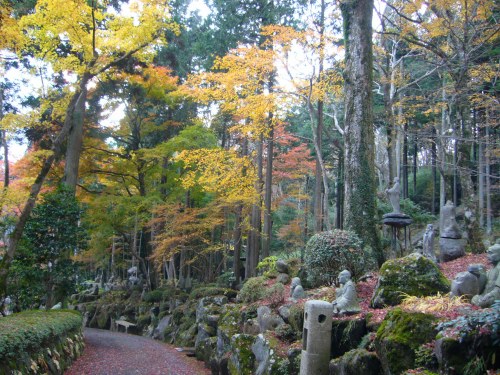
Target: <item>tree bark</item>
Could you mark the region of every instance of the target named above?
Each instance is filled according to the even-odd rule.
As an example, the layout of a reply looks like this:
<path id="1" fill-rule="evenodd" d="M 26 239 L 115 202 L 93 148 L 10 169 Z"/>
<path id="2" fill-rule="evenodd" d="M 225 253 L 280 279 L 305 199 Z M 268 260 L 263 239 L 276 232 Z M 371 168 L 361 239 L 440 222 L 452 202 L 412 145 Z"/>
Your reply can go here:
<path id="1" fill-rule="evenodd" d="M 374 165 L 374 141 L 372 99 L 373 66 L 372 53 L 372 22 L 373 0 L 359 0 L 357 1 L 341 1 L 341 8 L 343 19 L 346 50 L 345 59 L 345 138 L 344 180 L 345 184 L 345 206 L 344 227 L 357 233 L 366 245 L 370 246 L 376 257 L 377 263 L 381 266 L 385 259 L 380 246 L 376 218 L 376 187 Z"/>
<path id="2" fill-rule="evenodd" d="M 262 243 L 262 258 L 267 258 L 270 254 L 270 246 L 272 235 L 272 219 L 271 214 L 272 192 L 272 175 L 274 152 L 274 129 L 270 128 L 270 133 L 268 139 L 266 151 L 267 155 L 266 166 L 265 185 L 264 200 L 264 221 Z"/>
<path id="3" fill-rule="evenodd" d="M 68 187 L 75 192 L 78 181 L 79 161 L 83 143 L 84 121 L 85 108 L 87 92 L 87 88 L 83 86 L 81 94 L 75 106 L 75 110 L 72 117 L 72 123 L 67 142 L 66 157 L 63 182 Z"/>

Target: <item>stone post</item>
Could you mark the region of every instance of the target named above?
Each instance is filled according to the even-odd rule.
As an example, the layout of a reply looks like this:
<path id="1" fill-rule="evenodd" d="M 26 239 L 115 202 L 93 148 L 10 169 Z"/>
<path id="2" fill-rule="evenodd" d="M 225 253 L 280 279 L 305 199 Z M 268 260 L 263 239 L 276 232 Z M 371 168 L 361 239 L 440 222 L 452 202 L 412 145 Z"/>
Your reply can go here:
<path id="1" fill-rule="evenodd" d="M 333 309 L 333 305 L 329 302 L 317 300 L 314 300 L 305 302 L 304 315 L 303 346 L 302 350 L 300 370 L 300 375 L 329 375 L 329 369 Z"/>

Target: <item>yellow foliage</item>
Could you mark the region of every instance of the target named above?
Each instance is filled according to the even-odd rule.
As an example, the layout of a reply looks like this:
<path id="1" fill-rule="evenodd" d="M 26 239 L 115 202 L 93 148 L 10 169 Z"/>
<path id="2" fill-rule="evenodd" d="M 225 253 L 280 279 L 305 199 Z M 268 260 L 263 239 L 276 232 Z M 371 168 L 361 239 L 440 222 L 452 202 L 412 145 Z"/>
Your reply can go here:
<path id="1" fill-rule="evenodd" d="M 108 11 L 108 4 L 104 1 L 98 1 L 93 9 L 86 0 L 39 0 L 36 5 L 34 12 L 21 18 L 19 24 L 22 31 L 24 50 L 32 53 L 50 63 L 55 71 L 70 71 L 80 74 L 91 68 L 90 74 L 98 74 L 103 67 L 125 54 L 132 53 L 141 61 L 150 62 L 155 51 L 146 47 L 151 43 L 160 44 L 164 43 L 162 31 L 167 28 L 174 29 L 178 28 L 168 20 L 169 14 L 167 2 L 160 0 L 136 0 L 130 8 L 129 14 L 118 14 Z M 59 54 L 61 48 L 68 49 L 64 55 Z"/>
<path id="2" fill-rule="evenodd" d="M 197 185 L 201 186 L 204 191 L 216 194 L 223 202 L 253 202 L 256 198 L 255 182 L 256 178 L 255 169 L 250 159 L 247 157 L 238 156 L 235 151 L 217 148 L 211 149 L 183 150 L 176 159 L 182 161 L 186 170 L 181 179 L 184 188 L 190 189 Z"/>
<path id="3" fill-rule="evenodd" d="M 448 295 L 441 295 L 439 292 L 436 296 L 418 297 L 407 295 L 403 293 L 404 298 L 402 304 L 401 302 L 401 307 L 408 310 L 426 313 L 433 313 L 446 312 L 457 308 L 465 305 L 466 301 L 464 297 L 455 297 Z"/>

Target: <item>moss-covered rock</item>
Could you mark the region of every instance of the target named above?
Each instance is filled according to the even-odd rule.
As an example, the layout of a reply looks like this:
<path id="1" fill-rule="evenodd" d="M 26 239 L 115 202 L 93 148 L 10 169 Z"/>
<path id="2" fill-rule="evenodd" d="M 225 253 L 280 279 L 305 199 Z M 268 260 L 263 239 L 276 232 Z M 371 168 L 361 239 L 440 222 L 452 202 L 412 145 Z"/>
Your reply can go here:
<path id="1" fill-rule="evenodd" d="M 252 345 L 252 351 L 255 357 L 255 375 L 270 375 L 277 374 L 281 370 L 288 367 L 289 363 L 287 358 L 280 358 L 277 353 L 278 340 L 274 336 L 270 335 L 259 334 L 255 339 Z M 286 360 L 286 365 L 282 362 Z"/>
<path id="2" fill-rule="evenodd" d="M 204 362 L 208 365 L 210 364 L 210 358 L 215 354 L 217 346 L 217 337 L 209 337 L 196 343 L 195 355 L 197 359 Z"/>
<path id="3" fill-rule="evenodd" d="M 238 291 L 231 289 L 227 288 L 215 287 L 201 287 L 193 290 L 189 295 L 189 299 L 196 300 L 200 299 L 204 297 L 215 296 L 224 296 L 228 298 L 228 299 L 232 299 L 236 297 Z"/>
<path id="4" fill-rule="evenodd" d="M 375 353 L 362 349 L 355 349 L 345 353 L 344 355 L 331 361 L 329 367 L 330 375 L 379 375 L 382 371 L 382 367 L 379 359 Z"/>
<path id="5" fill-rule="evenodd" d="M 255 336 L 244 334 L 237 334 L 231 337 L 231 355 L 228 364 L 229 373 L 232 375 L 252 375 L 254 372 L 255 360 L 255 356 L 252 350 L 252 345 L 255 340 Z"/>
<path id="6" fill-rule="evenodd" d="M 304 322 L 304 304 L 295 304 L 290 307 L 288 320 L 291 327 L 293 328 L 297 335 L 297 337 L 302 337 L 302 334 Z"/>
<path id="7" fill-rule="evenodd" d="M 395 309 L 387 314 L 384 320 L 378 330 L 375 342 L 375 346 L 377 354 L 380 359 L 385 374 L 399 374 L 403 371 L 415 367 L 416 350 L 423 344 L 432 341 L 436 335 L 435 323 L 437 318 L 432 315 L 421 313 L 407 312 L 400 309 Z"/>
<path id="8" fill-rule="evenodd" d="M 231 338 L 236 334 L 242 331 L 242 319 L 240 311 L 239 305 L 225 305 L 222 312 L 221 318 L 218 325 L 217 332 L 218 341 L 217 348 L 217 354 L 219 358 L 223 357 L 225 353 L 230 352 L 231 348 Z"/>
<path id="9" fill-rule="evenodd" d="M 435 263 L 420 254 L 414 253 L 402 258 L 394 259 L 385 262 L 382 266 L 379 272 L 380 276 L 371 301 L 372 308 L 382 308 L 387 305 L 394 306 L 400 304 L 404 295 L 415 296 L 420 297 L 434 295 L 438 293 L 447 293 L 450 289 L 450 283 L 436 265 Z"/>
<path id="10" fill-rule="evenodd" d="M 352 319 L 350 320 L 333 320 L 332 325 L 332 335 L 331 354 L 331 358 L 336 358 L 353 349 L 357 348 L 366 334 L 367 334 L 366 319 Z"/>

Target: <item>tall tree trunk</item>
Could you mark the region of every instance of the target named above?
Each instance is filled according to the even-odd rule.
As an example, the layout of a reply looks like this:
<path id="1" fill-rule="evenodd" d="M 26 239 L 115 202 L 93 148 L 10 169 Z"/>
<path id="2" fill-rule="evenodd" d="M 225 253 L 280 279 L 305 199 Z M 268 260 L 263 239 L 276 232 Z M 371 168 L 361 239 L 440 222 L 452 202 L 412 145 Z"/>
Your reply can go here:
<path id="1" fill-rule="evenodd" d="M 257 175 L 256 188 L 258 200 L 252 207 L 250 222 L 251 226 L 248 238 L 246 265 L 246 278 L 256 276 L 256 268 L 258 263 L 261 243 L 261 206 L 262 192 L 263 170 L 263 137 L 262 134 L 257 142 Z"/>
<path id="2" fill-rule="evenodd" d="M 408 178 L 409 180 L 408 165 L 408 125 L 406 121 L 404 125 L 403 138 L 403 164 L 402 169 L 403 195 L 403 199 L 407 199 L 409 195 L 409 190 L 408 192 L 409 185 Z"/>
<path id="3" fill-rule="evenodd" d="M 314 202 L 314 217 L 315 221 L 314 232 L 321 232 L 323 229 L 323 201 L 322 197 L 324 193 L 323 188 L 323 173 L 320 159 L 321 155 L 316 154 L 315 173 L 315 179 Z M 321 100 L 318 104 L 318 115 L 316 129 L 315 128 L 316 136 L 316 141 L 318 145 L 317 149 L 317 153 L 321 153 L 322 135 L 323 128 L 322 113 L 319 112 L 322 111 L 323 103 Z"/>
<path id="4" fill-rule="evenodd" d="M 345 205 L 344 227 L 357 233 L 366 245 L 370 246 L 375 255 L 379 266 L 384 262 L 384 256 L 380 245 L 376 219 L 376 186 L 374 166 L 374 140 L 372 102 L 373 65 L 372 56 L 372 24 L 373 0 L 359 0 L 355 1 L 341 1 L 341 9 L 343 18 L 345 43 L 346 47 L 345 62 L 345 155 L 344 163 Z"/>
<path id="5" fill-rule="evenodd" d="M 272 219 L 271 215 L 272 193 L 272 175 L 274 152 L 274 130 L 272 126 L 272 114 L 270 114 L 270 118 L 269 120 L 271 129 L 268 137 L 266 151 L 267 155 L 265 180 L 264 203 L 264 220 L 262 242 L 262 258 L 267 258 L 270 254 L 270 245 L 272 237 Z"/>
<path id="6" fill-rule="evenodd" d="M 84 121 L 85 108 L 87 92 L 86 87 L 82 87 L 82 92 L 76 104 L 74 113 L 72 119 L 72 124 L 68 139 L 66 153 L 66 159 L 63 180 L 66 186 L 75 191 L 78 180 L 78 174 L 80 157 L 83 143 Z"/>
<path id="7" fill-rule="evenodd" d="M 437 148 L 436 131 L 435 127 L 432 127 L 432 137 L 431 154 L 432 162 L 431 160 L 432 168 L 432 195 L 431 208 L 431 212 L 434 216 L 437 212 L 436 205 L 437 178 Z"/>
<path id="8" fill-rule="evenodd" d="M 343 182 L 344 178 L 343 173 L 344 175 L 344 165 L 343 150 L 340 150 L 338 154 L 337 190 L 336 211 L 337 211 L 336 218 L 336 225 L 335 225 L 337 229 L 343 229 L 343 219 L 344 213 L 343 215 L 344 199 L 344 186 Z"/>
<path id="9" fill-rule="evenodd" d="M 241 228 L 242 220 L 242 205 L 237 205 L 236 209 L 233 236 L 234 248 L 233 269 L 233 273 L 235 278 L 234 285 L 232 285 L 233 288 L 237 286 L 240 282 L 241 275 L 240 270 L 241 265 L 240 262 L 242 243 L 242 232 Z"/>
<path id="10" fill-rule="evenodd" d="M 489 123 L 490 119 L 489 112 L 487 109 L 486 114 L 486 118 L 485 139 L 484 141 L 486 146 L 485 149 L 485 184 L 486 206 L 486 234 L 491 236 L 492 230 L 492 216 L 491 193 L 491 186 L 490 171 L 491 173 L 490 164 L 490 132 Z"/>

